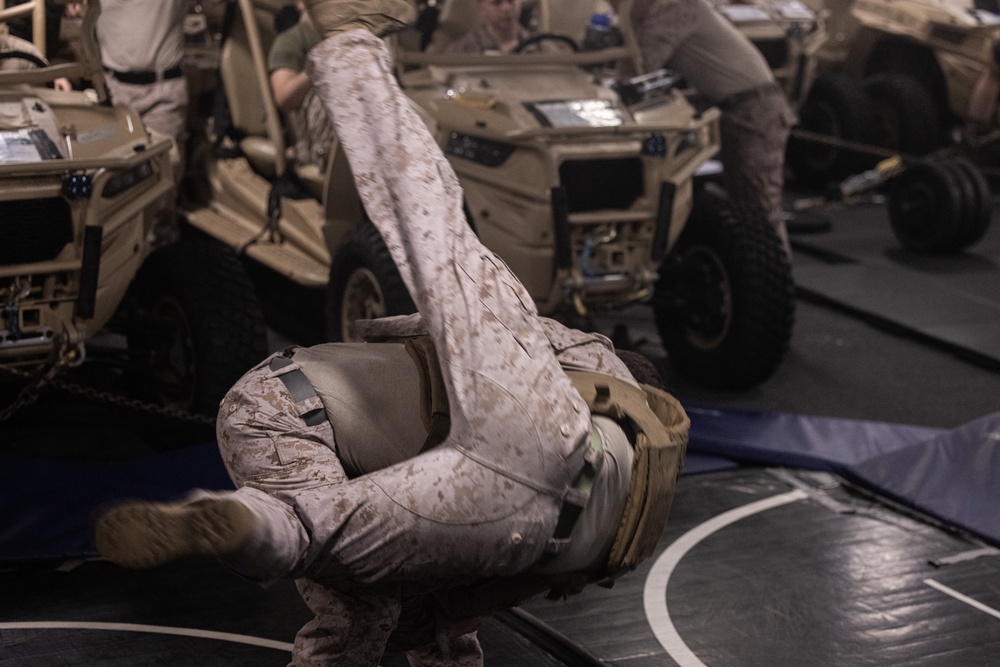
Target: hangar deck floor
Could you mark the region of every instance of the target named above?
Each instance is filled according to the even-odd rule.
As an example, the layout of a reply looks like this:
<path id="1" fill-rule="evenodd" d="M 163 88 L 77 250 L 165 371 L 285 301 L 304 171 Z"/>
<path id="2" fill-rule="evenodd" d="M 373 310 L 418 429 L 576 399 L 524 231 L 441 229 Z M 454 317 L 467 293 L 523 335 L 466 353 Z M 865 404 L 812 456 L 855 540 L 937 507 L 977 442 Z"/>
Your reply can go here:
<path id="1" fill-rule="evenodd" d="M 499 615 L 481 632 L 489 666 L 512 665 L 729 666 L 996 665 L 1000 646 L 1000 559 L 996 550 L 959 532 L 874 500 L 829 475 L 743 466 L 682 477 L 669 524 L 656 556 L 609 591 L 595 588 L 565 602 L 531 601 L 519 616 Z M 85 560 L 53 568 L 49 562 L 0 569 L 0 666 L 286 664 L 288 643 L 308 614 L 287 582 L 264 590 L 210 563 L 192 561 L 149 572 L 128 572 L 99 561 Z M 950 300 L 909 295 L 849 303 L 839 281 L 815 252 L 797 252 L 795 270 L 805 283 L 792 349 L 781 369 L 765 385 L 740 394 L 715 392 L 671 375 L 670 386 L 685 404 L 796 413 L 950 428 L 1000 409 L 1000 375 L 982 350 L 963 353 L 972 337 L 932 340 L 922 323 L 888 314 L 901 303 L 910 303 L 924 323 L 933 320 L 937 331 L 960 330 L 966 322 L 996 322 L 957 308 L 935 308 Z M 56 394 L 45 396 L 35 412 L 4 425 L 0 455 L 20 457 L 0 463 L 0 482 L 6 485 L 24 472 L 10 463 L 24 457 L 61 462 L 147 455 L 148 445 L 130 439 L 131 423 L 114 423 L 116 413 Z M 1000 294 L 1000 230 L 995 225 L 983 243 L 956 259 L 953 268 L 924 262 L 922 268 L 895 252 L 881 208 L 832 212 L 832 234 L 796 239 L 813 247 L 848 245 L 835 250 L 861 267 L 876 266 L 875 274 L 892 269 L 920 272 L 920 279 L 893 279 L 896 288 L 952 290 L 973 272 L 982 297 L 968 299 L 990 309 Z M 670 370 L 647 312 L 638 308 L 618 316 L 644 351 Z M 3 511 L 8 517 L 31 509 L 7 497 Z M 840 233 L 878 236 L 866 242 L 838 239 Z M 402 666 L 399 656 L 389 656 L 385 667 Z M 568 653 L 559 638 L 578 648 Z M 58 496 L 55 486 L 41 495 Z"/>

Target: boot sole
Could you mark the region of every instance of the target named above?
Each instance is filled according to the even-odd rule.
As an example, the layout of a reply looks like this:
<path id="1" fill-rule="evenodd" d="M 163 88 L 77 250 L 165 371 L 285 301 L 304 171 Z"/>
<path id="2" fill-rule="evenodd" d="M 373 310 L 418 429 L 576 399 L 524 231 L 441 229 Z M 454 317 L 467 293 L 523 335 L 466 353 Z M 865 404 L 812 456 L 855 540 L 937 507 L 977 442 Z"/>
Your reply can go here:
<path id="1" fill-rule="evenodd" d="M 253 515 L 240 502 L 233 500 L 209 500 L 185 505 L 175 505 L 135 502 L 119 505 L 108 510 L 98 518 L 95 528 L 94 540 L 100 555 L 114 563 L 131 568 L 151 568 L 190 556 L 223 556 L 235 552 L 246 542 L 252 531 L 254 523 Z"/>

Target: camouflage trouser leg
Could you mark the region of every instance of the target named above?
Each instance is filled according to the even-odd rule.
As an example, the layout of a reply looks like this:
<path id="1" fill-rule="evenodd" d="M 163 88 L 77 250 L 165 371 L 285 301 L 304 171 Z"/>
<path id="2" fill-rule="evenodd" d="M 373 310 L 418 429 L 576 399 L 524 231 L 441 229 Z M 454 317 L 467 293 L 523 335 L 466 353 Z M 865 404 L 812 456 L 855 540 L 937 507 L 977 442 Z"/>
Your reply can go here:
<path id="1" fill-rule="evenodd" d="M 325 420 L 314 426 L 308 426 L 301 415 L 322 405 L 317 396 L 297 404 L 280 379 L 281 374 L 294 370 L 298 366 L 289 366 L 273 372 L 269 367 L 270 357 L 243 377 L 228 393 L 221 405 L 217 425 L 217 438 L 223 461 L 237 489 L 236 495 L 259 516 L 255 544 L 242 553 L 227 560 L 228 564 L 244 575 L 261 581 L 288 576 L 309 546 L 310 534 L 295 512 L 298 494 L 306 489 L 344 483 L 348 479 L 334 449 L 333 425 Z"/>
<path id="2" fill-rule="evenodd" d="M 784 158 L 786 145 L 794 117 L 782 94 L 777 93 L 763 97 L 749 99 L 723 112 L 720 123 L 721 145 L 720 156 L 724 166 L 725 184 L 730 196 L 735 200 L 754 204 L 761 207 L 790 255 L 790 249 L 783 210 Z"/>
<path id="3" fill-rule="evenodd" d="M 425 648 L 406 652 L 410 667 L 481 667 L 484 663 L 484 657 L 476 631 L 452 639 L 444 651 L 439 645 L 432 645 Z"/>
<path id="4" fill-rule="evenodd" d="M 330 588 L 304 578 L 296 581 L 300 596 L 316 617 L 301 628 L 296 637 L 293 665 L 297 667 L 326 667 L 334 665 L 341 667 L 365 667 L 378 665 L 383 654 L 385 639 L 395 626 L 399 613 L 399 592 L 397 584 L 386 584 L 366 588 L 363 592 Z"/>

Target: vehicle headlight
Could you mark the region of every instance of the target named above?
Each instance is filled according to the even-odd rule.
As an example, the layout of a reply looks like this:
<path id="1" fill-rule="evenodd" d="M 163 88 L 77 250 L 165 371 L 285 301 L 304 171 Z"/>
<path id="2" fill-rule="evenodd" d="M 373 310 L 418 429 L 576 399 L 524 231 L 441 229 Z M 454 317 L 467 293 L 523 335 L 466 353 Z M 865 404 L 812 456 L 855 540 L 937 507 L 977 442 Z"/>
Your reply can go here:
<path id="1" fill-rule="evenodd" d="M 527 103 L 527 107 L 544 125 L 557 128 L 568 127 L 614 127 L 622 125 L 626 119 L 624 112 L 611 100 L 596 99 L 584 100 L 550 101 Z"/>

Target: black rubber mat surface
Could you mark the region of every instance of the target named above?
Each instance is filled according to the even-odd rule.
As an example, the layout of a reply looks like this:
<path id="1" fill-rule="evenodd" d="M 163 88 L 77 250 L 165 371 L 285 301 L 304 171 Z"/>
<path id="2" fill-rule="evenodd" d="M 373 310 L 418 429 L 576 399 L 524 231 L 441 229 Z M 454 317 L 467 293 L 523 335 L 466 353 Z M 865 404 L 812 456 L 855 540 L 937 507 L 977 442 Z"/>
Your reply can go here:
<path id="1" fill-rule="evenodd" d="M 1000 224 L 995 213 L 991 227 L 982 241 L 960 253 L 949 255 L 929 255 L 910 252 L 901 247 L 892 232 L 884 205 L 829 208 L 830 229 L 826 232 L 793 236 L 795 280 L 799 288 L 813 296 L 848 310 L 901 328 L 915 335 L 967 354 L 981 362 L 1000 369 Z"/>

